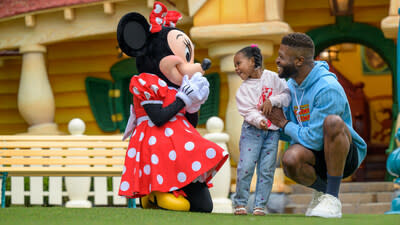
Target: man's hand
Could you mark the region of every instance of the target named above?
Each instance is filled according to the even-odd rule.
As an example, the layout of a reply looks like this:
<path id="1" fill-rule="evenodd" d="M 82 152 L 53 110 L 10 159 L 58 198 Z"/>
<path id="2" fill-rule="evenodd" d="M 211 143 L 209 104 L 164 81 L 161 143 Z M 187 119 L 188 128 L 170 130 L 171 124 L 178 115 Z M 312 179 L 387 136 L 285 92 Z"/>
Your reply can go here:
<path id="1" fill-rule="evenodd" d="M 281 128 L 283 128 L 286 124 L 288 121 L 285 117 L 281 108 L 273 107 L 270 113 L 264 115 L 267 117 L 268 121 L 269 120 L 275 125 Z"/>
<path id="2" fill-rule="evenodd" d="M 266 115 L 270 113 L 272 109 L 272 105 L 271 101 L 267 98 L 266 100 L 265 98 L 265 102 L 260 106 L 260 109 L 264 115 Z"/>

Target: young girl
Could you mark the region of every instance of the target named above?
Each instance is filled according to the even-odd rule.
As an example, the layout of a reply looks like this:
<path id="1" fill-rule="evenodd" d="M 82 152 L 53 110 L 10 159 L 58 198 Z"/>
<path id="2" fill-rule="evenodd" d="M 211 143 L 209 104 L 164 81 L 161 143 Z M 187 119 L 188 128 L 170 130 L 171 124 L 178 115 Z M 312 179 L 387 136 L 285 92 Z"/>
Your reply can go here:
<path id="1" fill-rule="evenodd" d="M 263 62 L 261 52 L 257 45 L 252 45 L 242 49 L 235 54 L 234 59 L 235 71 L 243 81 L 236 94 L 237 105 L 239 113 L 244 117 L 239 145 L 240 151 L 240 159 L 238 163 L 237 172 L 236 193 L 233 202 L 235 215 L 243 215 L 247 214 L 246 206 L 248 201 L 250 185 L 255 168 L 257 165 L 257 179 L 253 215 L 266 215 L 265 209 L 272 188 L 279 137 L 278 127 L 274 125 L 260 112 L 260 107 L 265 101 L 268 112 L 274 107 L 288 107 L 290 100 L 290 92 L 285 80 L 279 78 L 277 74 L 271 71 L 262 69 Z"/>

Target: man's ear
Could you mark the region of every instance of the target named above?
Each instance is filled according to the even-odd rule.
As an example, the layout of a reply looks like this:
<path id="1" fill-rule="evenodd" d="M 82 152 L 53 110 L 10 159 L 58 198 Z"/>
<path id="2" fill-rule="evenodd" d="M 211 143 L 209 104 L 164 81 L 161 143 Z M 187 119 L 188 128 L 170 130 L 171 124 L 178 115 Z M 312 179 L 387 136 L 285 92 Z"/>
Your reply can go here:
<path id="1" fill-rule="evenodd" d="M 305 61 L 305 60 L 304 56 L 297 56 L 295 60 L 295 66 L 299 67 L 303 65 Z"/>
<path id="2" fill-rule="evenodd" d="M 137 13 L 129 13 L 124 15 L 119 22 L 117 29 L 117 38 L 119 46 L 124 53 L 130 56 L 134 57 L 139 56 L 145 54 L 146 50 L 145 45 L 150 33 L 149 29 L 149 25 L 147 21 L 141 14 Z"/>

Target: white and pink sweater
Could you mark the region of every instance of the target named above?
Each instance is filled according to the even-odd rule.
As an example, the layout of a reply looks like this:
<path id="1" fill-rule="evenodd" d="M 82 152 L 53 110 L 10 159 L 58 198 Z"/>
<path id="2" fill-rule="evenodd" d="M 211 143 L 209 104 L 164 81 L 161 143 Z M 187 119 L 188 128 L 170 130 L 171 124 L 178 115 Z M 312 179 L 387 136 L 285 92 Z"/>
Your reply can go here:
<path id="1" fill-rule="evenodd" d="M 264 70 L 260 78 L 249 78 L 243 81 L 236 94 L 236 100 L 239 113 L 243 116 L 245 121 L 259 128 L 261 120 L 265 120 L 268 124 L 269 130 L 278 130 L 279 128 L 271 123 L 262 113 L 259 108 L 264 102 L 268 97 L 274 107 L 287 107 L 291 101 L 290 92 L 287 84 L 285 80 L 278 77 L 277 73 L 268 70 Z"/>

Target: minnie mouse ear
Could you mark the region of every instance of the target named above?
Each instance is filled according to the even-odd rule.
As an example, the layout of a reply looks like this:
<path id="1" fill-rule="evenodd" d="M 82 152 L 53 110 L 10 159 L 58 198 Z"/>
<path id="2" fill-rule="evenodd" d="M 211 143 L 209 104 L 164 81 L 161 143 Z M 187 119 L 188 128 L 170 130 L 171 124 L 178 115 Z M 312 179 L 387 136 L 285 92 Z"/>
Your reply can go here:
<path id="1" fill-rule="evenodd" d="M 117 38 L 119 46 L 124 53 L 130 56 L 134 57 L 142 55 L 145 53 L 145 44 L 148 37 L 150 33 L 149 30 L 149 25 L 147 21 L 141 14 L 137 13 L 129 13 L 124 16 L 120 19 L 117 29 Z"/>

